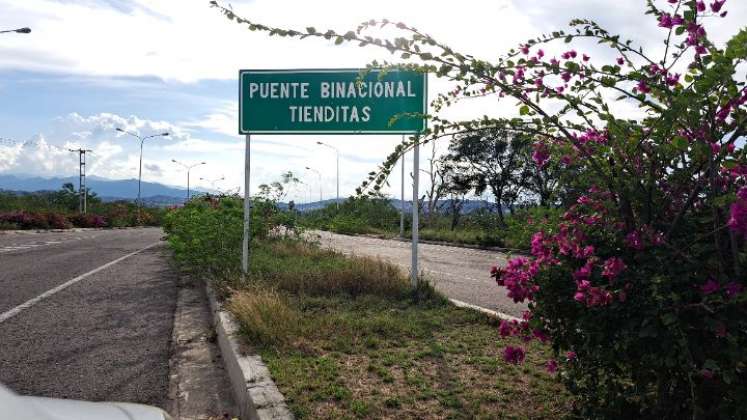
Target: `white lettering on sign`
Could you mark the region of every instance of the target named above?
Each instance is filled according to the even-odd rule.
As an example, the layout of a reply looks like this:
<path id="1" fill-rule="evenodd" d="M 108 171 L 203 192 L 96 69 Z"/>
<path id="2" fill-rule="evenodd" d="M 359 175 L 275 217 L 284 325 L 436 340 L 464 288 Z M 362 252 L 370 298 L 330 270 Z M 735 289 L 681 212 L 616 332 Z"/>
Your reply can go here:
<path id="1" fill-rule="evenodd" d="M 358 81 L 344 82 L 319 82 L 318 89 L 319 98 L 324 99 L 393 98 L 413 98 L 417 97 L 411 81 Z M 296 123 L 361 123 L 370 122 L 372 115 L 372 106 L 336 105 L 293 105 L 288 107 L 291 122 Z M 251 82 L 248 86 L 249 98 L 268 99 L 309 99 L 311 86 L 305 82 Z"/>
<path id="2" fill-rule="evenodd" d="M 261 83 L 253 82 L 249 84 L 249 97 L 253 98 L 257 97 L 263 99 L 291 99 L 296 98 L 309 99 L 309 83 L 287 82 L 277 82 Z"/>
<path id="3" fill-rule="evenodd" d="M 412 81 L 391 81 L 383 82 L 380 81 L 376 82 L 320 82 L 320 97 L 326 99 L 365 98 L 383 98 L 416 97 L 412 85 Z"/>
<path id="4" fill-rule="evenodd" d="M 328 123 L 332 122 L 339 123 L 350 123 L 369 122 L 371 117 L 371 106 L 366 106 L 359 108 L 356 106 L 289 106 L 290 116 L 291 122 L 297 123 Z"/>

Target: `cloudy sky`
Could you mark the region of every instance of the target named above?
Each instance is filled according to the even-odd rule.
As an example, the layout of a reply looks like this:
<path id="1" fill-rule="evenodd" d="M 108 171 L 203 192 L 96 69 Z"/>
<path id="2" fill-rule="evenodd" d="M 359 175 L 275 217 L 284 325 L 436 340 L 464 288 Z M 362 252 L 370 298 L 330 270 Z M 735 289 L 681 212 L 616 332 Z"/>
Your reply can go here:
<path id="1" fill-rule="evenodd" d="M 228 21 L 204 0 L 0 0 L 0 30 L 31 26 L 32 34 L 0 34 L 0 137 L 35 143 L 23 148 L 0 145 L 0 173 L 48 176 L 77 174 L 77 157 L 63 149 L 82 146 L 93 150 L 88 174 L 120 179 L 137 177 L 138 149 L 135 139 L 116 133 L 117 126 L 146 135 L 167 131 L 173 135 L 146 142 L 143 179 L 173 185 L 184 184 L 184 173 L 171 159 L 189 162 L 207 161 L 207 165 L 193 171 L 193 183 L 208 188 L 212 183 L 198 179 L 226 178 L 215 185 L 226 190 L 243 185 L 243 138 L 237 135 L 237 74 L 239 69 L 278 68 L 360 67 L 377 58 L 389 58 L 388 54 L 369 48 L 341 47 L 319 40 L 297 41 L 269 38 Z M 643 17 L 645 0 L 448 0 L 237 0 L 230 2 L 237 13 L 263 23 L 300 28 L 311 26 L 345 31 L 372 17 L 406 22 L 441 39 L 461 51 L 491 60 L 527 38 L 562 28 L 574 17 L 587 17 L 654 50 L 661 47 L 662 31 L 650 17 Z M 254 136 L 252 149 L 253 187 L 277 179 L 282 172 L 292 170 L 310 187 L 301 187 L 291 198 L 307 201 L 310 189 L 318 196 L 318 180 L 305 166 L 320 169 L 325 199 L 334 195 L 334 152 L 315 143 L 321 140 L 341 149 L 341 193 L 348 196 L 401 139 L 397 136 Z M 747 6 L 743 0 L 728 0 L 729 16 L 708 28 L 714 41 L 724 42 L 747 22 Z M 485 102 L 450 111 L 463 116 L 503 113 Z M 588 46 L 592 57 L 602 59 L 609 52 Z M 431 82 L 431 98 L 445 85 Z M 397 192 L 400 179 L 396 170 L 391 182 Z M 428 153 L 423 152 L 421 167 L 427 164 Z"/>

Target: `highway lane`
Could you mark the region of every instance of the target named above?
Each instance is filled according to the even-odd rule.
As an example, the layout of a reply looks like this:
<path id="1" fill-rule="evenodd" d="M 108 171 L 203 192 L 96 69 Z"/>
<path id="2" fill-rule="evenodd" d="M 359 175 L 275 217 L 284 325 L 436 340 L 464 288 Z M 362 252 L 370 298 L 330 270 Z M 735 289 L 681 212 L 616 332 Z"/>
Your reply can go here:
<path id="1" fill-rule="evenodd" d="M 0 381 L 21 394 L 90 400 L 111 400 L 143 403 L 165 407 L 169 382 L 169 360 L 176 296 L 177 273 L 172 269 L 160 228 L 142 229 L 0 235 L 0 268 L 0 335 Z M 39 301 L 4 320 L 2 315 L 76 278 L 77 282 Z"/>
<path id="2" fill-rule="evenodd" d="M 163 235 L 160 229 L 143 229 L 107 230 L 76 232 L 48 232 L 35 234 L 0 234 L 0 291 L 0 314 L 64 282 L 129 253 L 135 251 L 159 240 Z"/>
<path id="3" fill-rule="evenodd" d="M 507 261 L 507 255 L 499 252 L 429 244 L 419 244 L 419 268 L 440 292 L 451 298 L 492 310 L 519 317 L 526 308 L 525 304 L 517 304 L 507 297 L 505 288 L 499 287 L 489 275 L 492 265 L 504 266 Z M 314 231 L 322 245 L 350 254 L 373 256 L 385 259 L 398 265 L 407 271 L 411 268 L 411 243 L 407 242 L 366 237 L 341 235 L 328 232 Z"/>

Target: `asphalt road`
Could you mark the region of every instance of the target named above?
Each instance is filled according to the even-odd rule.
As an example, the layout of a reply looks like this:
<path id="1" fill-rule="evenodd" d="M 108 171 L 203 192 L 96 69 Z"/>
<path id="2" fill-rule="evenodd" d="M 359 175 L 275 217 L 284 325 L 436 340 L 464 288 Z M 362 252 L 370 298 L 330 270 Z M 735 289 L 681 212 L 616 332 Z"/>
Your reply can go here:
<path id="1" fill-rule="evenodd" d="M 0 376 L 0 381 L 20 394 L 97 401 L 101 400 L 135 402 L 165 407 L 169 384 L 169 360 L 177 287 L 177 275 L 171 268 L 160 228 L 26 234 L 0 234 Z"/>
<path id="2" fill-rule="evenodd" d="M 490 269 L 493 265 L 506 265 L 507 255 L 499 252 L 420 243 L 419 248 L 419 268 L 440 292 L 451 298 L 492 310 L 519 317 L 526 308 L 524 304 L 517 304 L 507 297 L 505 288 L 499 287 L 489 275 Z M 318 231 L 313 234 L 318 234 L 322 245 L 350 254 L 365 255 L 382 258 L 399 265 L 408 273 L 411 265 L 411 243 L 394 240 L 387 240 L 367 237 L 342 235 Z"/>

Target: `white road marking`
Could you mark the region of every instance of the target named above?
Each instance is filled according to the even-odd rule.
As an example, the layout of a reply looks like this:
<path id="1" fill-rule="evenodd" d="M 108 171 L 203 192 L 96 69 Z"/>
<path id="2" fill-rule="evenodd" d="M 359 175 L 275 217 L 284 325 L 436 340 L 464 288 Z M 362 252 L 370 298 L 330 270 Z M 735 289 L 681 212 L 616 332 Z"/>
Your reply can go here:
<path id="1" fill-rule="evenodd" d="M 162 243 L 159 241 L 126 255 L 70 280 L 49 290 L 6 312 L 0 314 L 0 324 L 15 316 L 39 302 L 73 285 L 90 276 L 116 264 L 128 258 Z"/>

